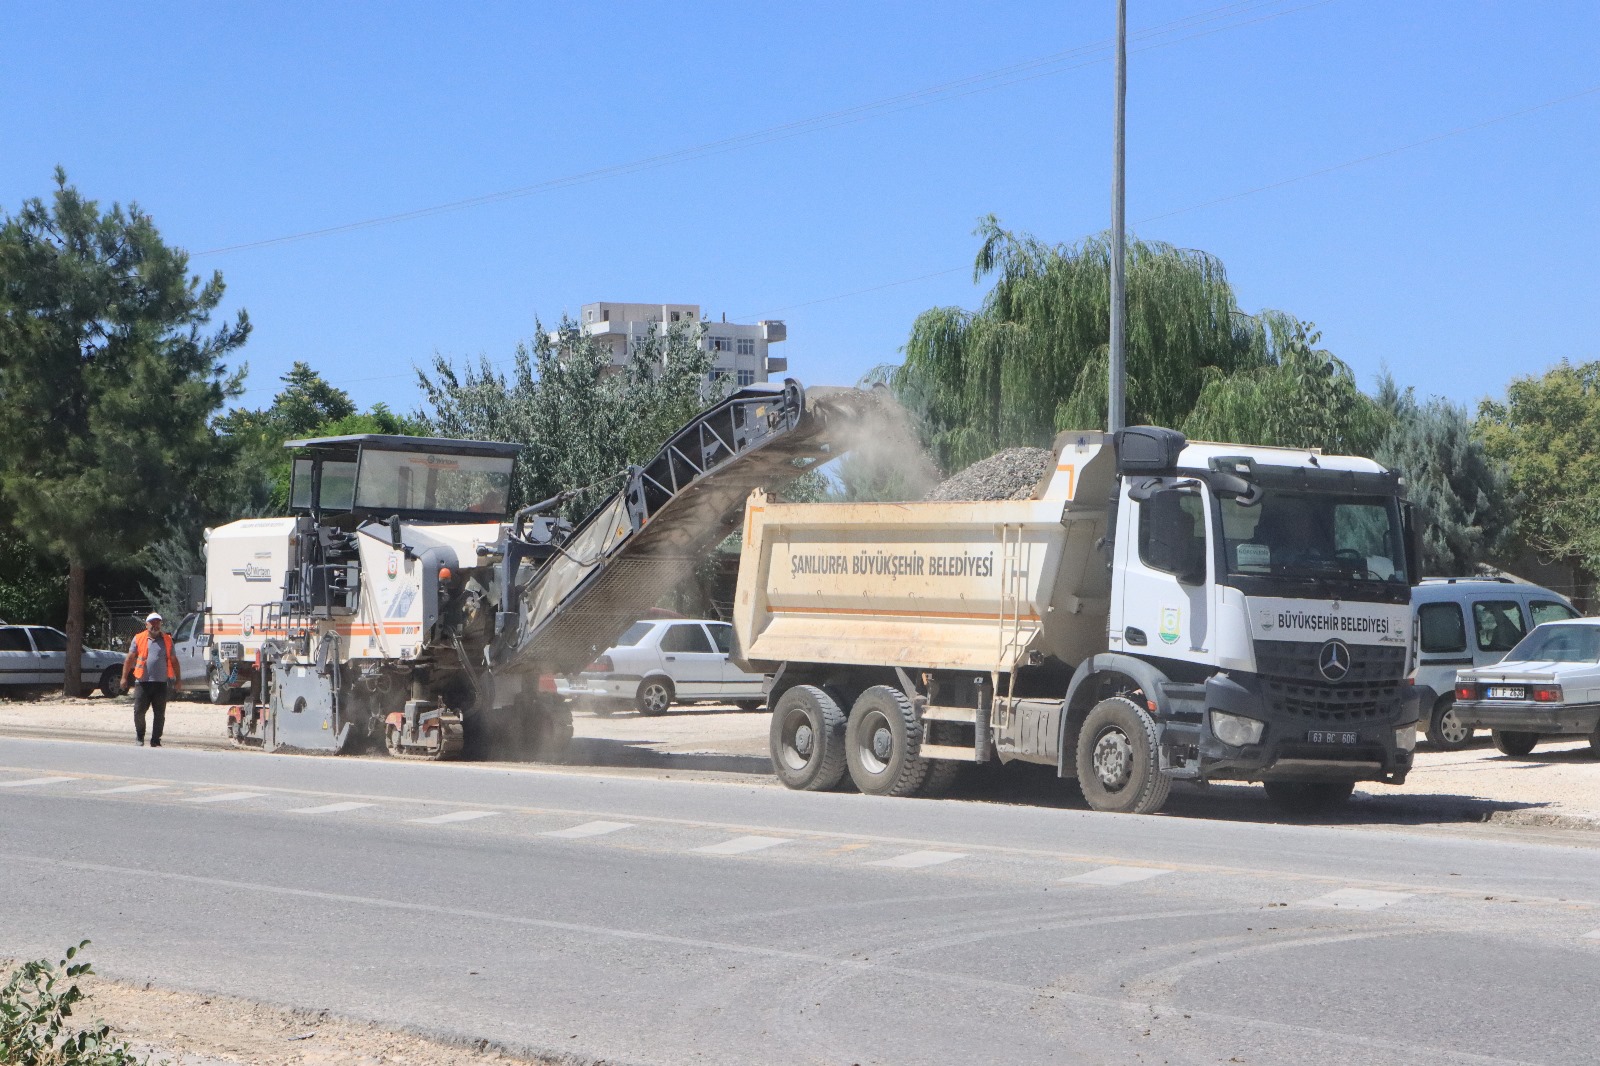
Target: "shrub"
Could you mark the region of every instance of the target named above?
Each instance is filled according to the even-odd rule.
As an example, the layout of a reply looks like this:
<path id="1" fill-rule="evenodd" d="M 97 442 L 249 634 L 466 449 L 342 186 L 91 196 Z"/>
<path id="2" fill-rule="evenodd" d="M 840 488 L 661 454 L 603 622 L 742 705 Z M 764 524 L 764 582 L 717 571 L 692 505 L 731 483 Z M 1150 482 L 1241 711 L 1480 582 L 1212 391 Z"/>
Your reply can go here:
<path id="1" fill-rule="evenodd" d="M 147 1066 L 149 1060 L 136 1057 L 125 1042 L 111 1039 L 110 1026 L 102 1024 L 76 1030 L 68 1024 L 75 1007 L 87 998 L 75 979 L 94 972 L 88 962 L 71 962 L 90 941 L 85 940 L 75 947 L 67 948 L 64 959 L 55 964 L 45 960 L 26 961 L 13 971 L 0 994 L 0 1061 L 11 1066 Z"/>

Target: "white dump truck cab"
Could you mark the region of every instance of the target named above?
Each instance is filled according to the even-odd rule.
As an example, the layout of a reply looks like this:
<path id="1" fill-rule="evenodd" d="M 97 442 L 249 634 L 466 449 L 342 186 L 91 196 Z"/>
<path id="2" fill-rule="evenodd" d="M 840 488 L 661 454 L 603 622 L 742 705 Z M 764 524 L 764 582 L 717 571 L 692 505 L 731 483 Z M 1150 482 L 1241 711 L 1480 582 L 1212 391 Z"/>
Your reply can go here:
<path id="1" fill-rule="evenodd" d="M 775 772 L 790 788 L 831 788 L 847 775 L 864 793 L 925 794 L 947 787 L 964 762 L 1017 761 L 1049 765 L 1078 783 L 1095 809 L 1147 813 L 1161 808 L 1173 780 L 1253 780 L 1285 806 L 1307 808 L 1346 799 L 1357 781 L 1402 782 L 1410 767 L 1417 703 L 1407 679 L 1414 662 L 1409 595 L 1416 571 L 1415 540 L 1399 477 L 1368 460 L 1304 450 L 1190 442 L 1173 430 L 1139 426 L 1117 433 L 1067 432 L 1056 439 L 1056 462 L 1027 500 L 878 504 L 784 504 L 755 493 L 749 502 L 733 621 L 743 663 L 773 673 L 771 750 Z"/>

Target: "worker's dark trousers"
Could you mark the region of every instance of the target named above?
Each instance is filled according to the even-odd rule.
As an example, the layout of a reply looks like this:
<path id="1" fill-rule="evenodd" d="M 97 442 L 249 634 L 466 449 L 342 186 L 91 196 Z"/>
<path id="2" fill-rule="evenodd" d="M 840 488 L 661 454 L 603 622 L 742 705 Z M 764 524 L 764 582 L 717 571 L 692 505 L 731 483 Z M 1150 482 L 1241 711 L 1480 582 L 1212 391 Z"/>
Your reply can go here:
<path id="1" fill-rule="evenodd" d="M 162 682 L 138 681 L 135 686 L 133 712 L 136 737 L 142 742 L 145 737 L 145 715 L 147 708 L 153 712 L 153 716 L 150 740 L 152 745 L 160 745 L 164 724 L 165 711 L 168 697 L 168 683 Z"/>

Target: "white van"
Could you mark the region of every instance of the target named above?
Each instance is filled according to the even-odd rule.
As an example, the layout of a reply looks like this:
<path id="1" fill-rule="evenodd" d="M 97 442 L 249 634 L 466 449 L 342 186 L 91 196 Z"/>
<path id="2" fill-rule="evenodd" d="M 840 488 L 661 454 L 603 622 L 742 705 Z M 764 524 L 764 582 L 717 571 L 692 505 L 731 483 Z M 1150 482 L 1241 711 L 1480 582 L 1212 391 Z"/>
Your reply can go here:
<path id="1" fill-rule="evenodd" d="M 1426 578 L 1412 590 L 1413 613 L 1419 629 L 1419 663 L 1414 683 L 1430 687 L 1437 695 L 1431 714 L 1418 721 L 1434 748 L 1458 751 L 1470 742 L 1475 731 L 1458 722 L 1453 711 L 1455 678 L 1458 669 L 1497 664 L 1535 624 L 1578 617 L 1578 613 L 1565 597 L 1542 587 L 1506 579 Z"/>

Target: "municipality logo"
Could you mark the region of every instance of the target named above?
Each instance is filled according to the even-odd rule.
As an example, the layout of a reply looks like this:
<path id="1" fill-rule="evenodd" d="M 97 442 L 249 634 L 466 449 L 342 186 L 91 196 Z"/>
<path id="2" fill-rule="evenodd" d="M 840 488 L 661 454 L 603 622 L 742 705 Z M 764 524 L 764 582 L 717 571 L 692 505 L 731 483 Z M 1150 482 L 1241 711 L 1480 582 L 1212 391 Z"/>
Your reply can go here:
<path id="1" fill-rule="evenodd" d="M 1162 608 L 1160 629 L 1158 634 L 1161 641 L 1166 644 L 1175 644 L 1179 639 L 1181 624 L 1181 612 L 1179 608 Z"/>

